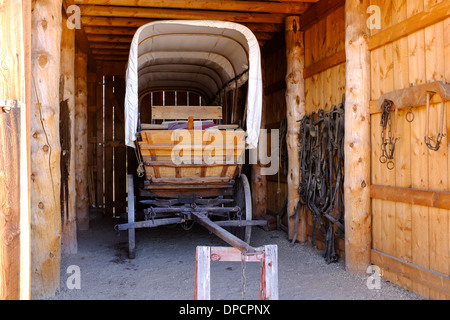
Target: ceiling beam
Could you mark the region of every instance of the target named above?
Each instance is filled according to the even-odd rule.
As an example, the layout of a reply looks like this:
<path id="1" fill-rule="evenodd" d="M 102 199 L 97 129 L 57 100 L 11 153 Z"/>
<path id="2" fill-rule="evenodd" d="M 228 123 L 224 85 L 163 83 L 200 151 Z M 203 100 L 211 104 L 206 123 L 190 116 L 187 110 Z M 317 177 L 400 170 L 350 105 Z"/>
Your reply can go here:
<path id="1" fill-rule="evenodd" d="M 127 34 L 121 33 L 116 33 L 112 32 L 106 33 L 92 32 L 94 33 L 87 33 L 87 39 L 91 42 L 102 42 L 125 43 L 131 43 L 133 38 L 134 33 Z M 268 40 L 272 39 L 275 33 L 256 32 L 254 34 L 258 40 Z M 111 29 L 105 28 L 105 30 L 114 31 Z M 114 28 L 117 29 L 119 28 Z"/>
<path id="2" fill-rule="evenodd" d="M 309 4 L 304 2 L 317 2 L 317 0 L 291 2 L 293 1 L 285 2 L 249 1 L 225 0 L 198 0 L 194 1 L 178 0 L 136 0 L 132 1 L 126 0 L 75 0 L 75 4 L 86 5 L 97 5 L 120 6 L 127 6 L 159 8 L 174 9 L 190 9 L 220 11 L 262 12 L 271 13 L 280 13 L 294 15 L 302 14 L 308 8 Z"/>
<path id="3" fill-rule="evenodd" d="M 118 56 L 127 56 L 127 58 L 129 54 L 129 50 L 123 49 L 92 49 L 92 53 L 97 56 L 99 55 Z"/>
<path id="4" fill-rule="evenodd" d="M 136 33 L 136 28 L 118 27 L 110 27 L 90 26 L 85 26 L 84 28 L 85 32 L 88 36 L 89 34 L 116 35 L 123 35 L 132 36 Z"/>
<path id="5" fill-rule="evenodd" d="M 122 17 L 133 18 L 166 19 L 208 20 L 216 20 L 229 21 L 241 23 L 284 23 L 285 18 L 285 14 L 276 14 L 254 13 L 218 11 L 189 10 L 169 9 L 159 9 L 135 7 L 103 6 L 87 5 L 80 5 L 81 12 L 82 16 Z"/>
<path id="6" fill-rule="evenodd" d="M 102 55 L 94 55 L 94 57 L 96 60 L 105 61 L 121 61 L 125 62 L 129 59 L 128 58 L 127 56 L 120 56 Z"/>
<path id="7" fill-rule="evenodd" d="M 125 36 L 107 35 L 89 34 L 88 36 L 87 34 L 87 39 L 91 42 L 103 42 L 122 43 L 126 43 L 130 44 L 132 41 L 132 37 L 130 36 Z"/>
<path id="8" fill-rule="evenodd" d="M 100 42 L 96 42 L 94 41 L 90 43 L 92 50 L 99 49 L 124 49 L 129 50 L 130 48 L 130 44 L 128 43 L 120 43 Z"/>
<path id="9" fill-rule="evenodd" d="M 82 22 L 85 27 L 119 27 L 136 28 L 140 27 L 145 24 L 152 22 L 157 21 L 156 19 L 134 18 L 109 17 L 82 16 Z M 277 33 L 284 30 L 284 23 L 272 24 L 268 23 L 264 24 L 260 23 L 241 23 L 249 28 L 253 32 L 273 32 Z"/>

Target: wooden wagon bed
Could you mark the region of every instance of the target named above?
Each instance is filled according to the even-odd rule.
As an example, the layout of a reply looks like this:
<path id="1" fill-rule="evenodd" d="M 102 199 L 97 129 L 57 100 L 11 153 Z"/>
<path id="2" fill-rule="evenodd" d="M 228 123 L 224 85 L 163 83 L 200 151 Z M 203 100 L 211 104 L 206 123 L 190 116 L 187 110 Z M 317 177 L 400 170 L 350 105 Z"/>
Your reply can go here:
<path id="1" fill-rule="evenodd" d="M 140 133 L 141 138 L 138 143 L 144 166 L 146 179 L 143 194 L 150 196 L 167 198 L 188 197 L 211 197 L 230 194 L 230 190 L 233 186 L 235 177 L 239 174 L 241 159 L 244 155 L 245 145 L 244 137 L 246 132 L 239 130 L 229 130 L 237 126 L 225 126 L 215 125 L 209 129 L 203 130 L 200 122 L 196 127 L 192 120 L 206 119 L 221 120 L 222 114 L 221 107 L 181 106 L 174 107 L 160 106 L 153 106 L 152 111 L 152 120 L 188 120 L 186 129 L 169 130 L 169 124 L 155 124 L 145 127 L 156 128 L 152 130 L 145 130 Z"/>

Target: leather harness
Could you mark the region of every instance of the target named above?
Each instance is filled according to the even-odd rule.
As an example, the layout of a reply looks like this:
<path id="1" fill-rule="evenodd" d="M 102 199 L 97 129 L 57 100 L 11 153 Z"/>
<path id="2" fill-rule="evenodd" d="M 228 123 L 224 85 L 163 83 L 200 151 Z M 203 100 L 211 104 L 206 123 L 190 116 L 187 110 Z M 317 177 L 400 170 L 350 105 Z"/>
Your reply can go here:
<path id="1" fill-rule="evenodd" d="M 299 151 L 301 183 L 299 189 L 300 200 L 296 212 L 296 216 L 301 206 L 305 207 L 311 212 L 313 219 L 312 245 L 315 245 L 317 228 L 323 232 L 326 245 L 324 257 L 328 263 L 337 262 L 339 258 L 335 246 L 335 235 L 343 237 L 344 229 L 344 140 L 345 117 L 344 113 L 344 101 L 338 106 L 334 106 L 328 111 L 321 110 L 306 116 L 302 119 L 299 135 L 301 147 Z"/>

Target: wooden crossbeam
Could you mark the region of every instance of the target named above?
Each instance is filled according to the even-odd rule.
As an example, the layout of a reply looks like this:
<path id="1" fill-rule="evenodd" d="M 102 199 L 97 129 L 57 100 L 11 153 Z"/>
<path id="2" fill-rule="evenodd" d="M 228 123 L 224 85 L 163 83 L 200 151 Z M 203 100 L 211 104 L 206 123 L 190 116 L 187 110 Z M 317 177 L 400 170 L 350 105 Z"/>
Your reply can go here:
<path id="1" fill-rule="evenodd" d="M 122 27 L 137 28 L 145 24 L 156 21 L 156 19 L 136 18 L 110 17 L 83 16 L 82 16 L 82 22 L 85 27 L 85 31 L 87 26 L 96 27 Z M 249 28 L 253 32 L 272 32 L 276 33 L 284 30 L 284 24 L 266 24 L 256 23 L 240 22 Z"/>
<path id="2" fill-rule="evenodd" d="M 303 75 L 305 79 L 335 66 L 346 62 L 346 59 L 345 50 L 342 50 L 338 52 L 315 63 L 309 66 L 304 69 L 304 75 Z"/>
<path id="3" fill-rule="evenodd" d="M 98 61 L 112 61 L 110 62 L 117 61 L 121 61 L 125 62 L 128 61 L 128 57 L 120 56 L 114 56 L 110 55 L 108 56 L 98 55 L 94 55 L 94 58 Z"/>
<path id="4" fill-rule="evenodd" d="M 269 23 L 284 23 L 285 15 L 277 13 L 256 13 L 219 11 L 170 9 L 135 7 L 103 6 L 89 5 L 80 5 L 81 12 L 82 16 L 92 16 L 115 17 L 162 19 L 176 19 L 199 20 L 222 20 L 236 22 Z"/>
<path id="5" fill-rule="evenodd" d="M 121 43 L 128 43 L 128 44 L 132 42 L 132 36 L 123 36 L 107 35 L 103 35 L 91 34 L 87 36 L 87 40 L 94 42 L 102 42 Z"/>
<path id="6" fill-rule="evenodd" d="M 169 1 L 163 0 L 133 0 L 133 5 L 137 7 L 167 8 L 176 9 L 187 9 L 191 10 L 195 9 L 202 10 L 227 11 L 258 12 L 264 12 L 290 14 L 302 14 L 307 9 L 308 4 L 304 2 L 317 2 L 317 0 L 290 2 L 245 1 L 227 0 L 228 1 L 218 0 L 198 0 L 194 1 L 178 0 L 173 0 Z M 86 5 L 98 5 L 121 6 L 130 6 L 130 0 L 75 0 L 75 4 Z"/>
<path id="7" fill-rule="evenodd" d="M 200 106 L 152 106 L 152 119 L 156 119 L 175 120 L 187 119 L 192 116 L 195 120 L 210 119 L 222 119 L 222 106 L 206 106 L 208 107 Z"/>
<path id="8" fill-rule="evenodd" d="M 134 36 L 135 32 L 136 32 L 137 28 L 133 27 L 114 27 L 94 26 L 86 26 L 84 29 L 87 35 L 91 34 L 110 35 L 117 35 Z"/>
<path id="9" fill-rule="evenodd" d="M 124 56 L 128 57 L 129 55 L 129 50 L 127 49 L 120 49 L 109 48 L 105 49 L 93 49 L 92 51 L 93 55 L 99 56 L 97 55 L 116 56 Z"/>
<path id="10" fill-rule="evenodd" d="M 128 43 L 115 43 L 103 42 L 99 42 L 93 41 L 95 42 L 91 42 L 90 47 L 91 45 L 92 50 L 99 49 L 120 49 L 129 50 L 130 48 L 130 44 Z"/>

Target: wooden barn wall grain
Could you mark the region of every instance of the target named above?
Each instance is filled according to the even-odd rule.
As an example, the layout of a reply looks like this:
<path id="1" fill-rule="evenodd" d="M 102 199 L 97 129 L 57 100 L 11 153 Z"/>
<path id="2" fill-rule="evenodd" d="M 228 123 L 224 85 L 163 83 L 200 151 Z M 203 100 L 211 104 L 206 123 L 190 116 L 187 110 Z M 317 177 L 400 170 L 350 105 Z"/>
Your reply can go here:
<path id="1" fill-rule="evenodd" d="M 344 7 L 341 7 L 313 25 L 309 29 L 305 31 L 305 85 L 306 113 L 310 114 L 321 109 L 329 110 L 332 105 L 337 105 L 341 102 L 345 89 L 345 14 Z"/>
<path id="2" fill-rule="evenodd" d="M 381 94 L 415 85 L 436 81 L 450 82 L 450 1 L 442 0 L 391 0 L 370 2 L 380 8 L 380 29 L 373 29 L 369 41 L 369 48 L 371 52 L 371 117 L 372 163 L 371 167 L 372 191 L 372 263 L 383 268 L 383 276 L 387 279 L 430 299 L 450 299 L 450 215 L 448 210 L 435 205 L 414 204 L 413 198 L 421 190 L 428 190 L 446 193 L 450 191 L 450 158 L 448 154 L 448 139 L 450 127 L 450 102 L 445 103 L 445 122 L 446 134 L 438 151 L 429 151 L 424 142 L 424 129 L 426 118 L 425 107 L 412 108 L 415 118 L 411 124 L 405 120 L 406 109 L 399 110 L 397 130 L 398 141 L 395 150 L 395 169 L 389 170 L 379 160 L 381 149 L 381 129 L 380 124 L 381 114 L 376 111 L 376 102 Z M 435 103 L 430 110 L 430 132 L 436 134 L 437 130 L 439 103 Z M 395 190 L 409 192 L 413 197 L 404 197 L 404 202 L 389 200 Z M 389 187 L 401 187 L 401 189 L 389 189 Z"/>
<path id="3" fill-rule="evenodd" d="M 345 55 L 345 7 L 341 7 L 336 10 L 314 24 L 306 30 L 304 35 L 305 47 L 305 88 L 306 114 L 310 114 L 321 109 L 328 110 L 334 105 L 339 105 L 345 92 L 346 80 L 345 74 L 346 70 Z M 307 233 L 310 241 L 312 236 L 313 219 L 310 213 L 308 213 L 307 220 Z M 337 239 L 337 250 L 343 257 L 344 243 L 342 239 Z M 317 235 L 317 247 L 323 249 L 325 245 L 319 231 Z"/>
<path id="4" fill-rule="evenodd" d="M 286 118 L 286 100 L 285 96 L 286 86 L 285 80 L 286 74 L 286 48 L 285 44 L 284 33 L 280 33 L 277 37 L 265 46 L 262 50 L 262 64 L 264 84 L 264 102 L 262 120 L 262 127 L 270 131 L 270 129 L 280 129 L 283 122 Z M 287 196 L 286 164 L 280 161 L 280 166 L 277 175 L 267 176 L 267 213 L 278 214 L 282 208 Z M 282 224 L 287 226 L 287 221 L 285 218 Z M 267 140 L 270 141 L 270 135 Z"/>

